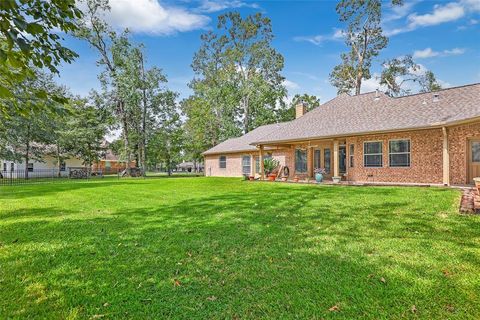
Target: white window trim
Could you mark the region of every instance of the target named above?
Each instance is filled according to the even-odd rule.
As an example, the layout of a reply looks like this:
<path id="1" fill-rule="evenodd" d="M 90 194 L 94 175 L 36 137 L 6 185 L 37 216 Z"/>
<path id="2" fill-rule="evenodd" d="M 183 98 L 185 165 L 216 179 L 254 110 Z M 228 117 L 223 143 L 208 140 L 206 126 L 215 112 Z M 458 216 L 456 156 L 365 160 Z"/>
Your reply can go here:
<path id="1" fill-rule="evenodd" d="M 248 174 L 246 173 L 244 171 L 244 166 L 243 161 L 244 157 L 249 157 L 250 161 L 250 166 L 249 164 L 250 169 L 248 173 L 249 176 L 250 174 L 251 176 L 252 170 L 252 156 L 249 154 L 243 154 L 241 157 L 241 163 L 242 171 L 242 175 L 243 175 Z"/>
<path id="2" fill-rule="evenodd" d="M 388 140 L 388 166 L 389 168 L 400 169 L 406 169 L 411 168 L 412 159 L 411 157 L 412 143 L 410 138 L 403 138 L 405 139 L 399 138 L 401 139 L 392 139 Z M 409 154 L 409 165 L 407 166 L 392 166 L 390 162 L 390 155 L 393 154 Z M 409 152 L 395 152 L 391 153 L 390 150 L 390 142 L 393 141 L 409 141 Z"/>
<path id="3" fill-rule="evenodd" d="M 219 155 L 218 162 L 220 171 L 221 170 L 226 170 L 227 168 L 227 156 L 225 155 Z M 225 157 L 225 166 L 223 169 L 220 164 L 223 161 L 219 160 L 222 158 L 220 157 Z"/>
<path id="4" fill-rule="evenodd" d="M 370 141 L 364 141 L 363 144 L 363 151 L 362 149 L 363 157 L 363 168 L 370 169 L 375 169 L 382 168 L 384 167 L 383 152 L 383 140 L 372 140 Z M 368 155 L 381 155 L 382 162 L 380 166 L 366 166 L 365 163 L 365 156 Z M 365 151 L 365 144 L 368 143 L 381 143 L 381 148 L 382 152 L 380 153 L 370 153 L 366 154 Z"/>

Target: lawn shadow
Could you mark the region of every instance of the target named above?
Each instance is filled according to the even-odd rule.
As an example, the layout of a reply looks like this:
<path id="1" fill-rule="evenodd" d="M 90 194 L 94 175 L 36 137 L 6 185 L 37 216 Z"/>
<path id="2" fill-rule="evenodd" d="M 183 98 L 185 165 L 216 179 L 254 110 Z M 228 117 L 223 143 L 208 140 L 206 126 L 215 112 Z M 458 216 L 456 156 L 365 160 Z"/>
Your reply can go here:
<path id="1" fill-rule="evenodd" d="M 437 268 L 455 261 L 469 269 L 478 263 L 478 255 L 466 252 L 454 252 L 446 263 L 443 250 L 464 245 L 473 246 L 480 235 L 477 220 L 460 217 L 449 217 L 443 221 L 433 220 L 434 210 L 403 196 L 402 192 L 395 188 L 299 187 L 265 185 L 261 187 L 182 200 L 169 204 L 114 210 L 105 215 L 76 217 L 75 212 L 51 207 L 46 214 L 34 208 L 22 210 L 16 214 L 22 221 L 8 221 L 0 231 L 0 263 L 15 277 L 7 277 L 0 271 L 1 282 L 10 293 L 3 303 L 5 310 L 19 317 L 32 315 L 66 317 L 76 312 L 81 319 L 103 314 L 108 318 L 345 318 L 461 318 L 474 311 L 478 314 L 478 300 L 455 275 L 447 277 Z M 438 254 L 429 254 L 427 263 L 406 258 L 402 255 L 419 249 L 425 256 L 434 245 L 440 246 Z M 23 310 L 16 309 L 16 301 L 21 296 Z M 443 197 L 440 190 L 431 197 Z M 335 304 L 341 311 L 329 311 Z M 448 295 L 437 295 L 446 290 L 450 291 Z M 390 249 L 398 250 L 400 254 L 390 253 Z M 41 294 L 45 294 L 45 300 L 38 301 Z M 411 312 L 413 304 L 419 311 Z"/>

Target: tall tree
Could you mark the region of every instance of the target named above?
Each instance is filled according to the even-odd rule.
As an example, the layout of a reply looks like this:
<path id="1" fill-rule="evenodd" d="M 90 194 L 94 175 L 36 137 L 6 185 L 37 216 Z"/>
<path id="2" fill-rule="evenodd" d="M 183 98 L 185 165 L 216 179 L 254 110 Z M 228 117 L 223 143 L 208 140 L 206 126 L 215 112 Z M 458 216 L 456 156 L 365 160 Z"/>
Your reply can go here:
<path id="1" fill-rule="evenodd" d="M 60 145 L 64 154 L 72 155 L 82 160 L 89 169 L 94 162 L 98 160 L 104 150 L 102 145 L 104 138 L 107 133 L 108 127 L 112 120 L 108 111 L 101 105 L 96 105 L 94 96 L 89 100 L 76 97 L 71 99 L 70 106 L 71 112 L 64 119 L 64 124 L 58 131 L 58 137 L 57 141 L 60 141 Z"/>
<path id="2" fill-rule="evenodd" d="M 202 35 L 202 46 L 195 55 L 192 66 L 196 74 L 196 78 L 190 83 L 195 95 L 211 105 L 211 109 L 217 116 L 221 134 L 227 133 L 219 139 L 221 140 L 247 132 L 263 124 L 275 122 L 275 110 L 279 102 L 286 94 L 281 73 L 284 63 L 283 57 L 272 46 L 273 33 L 270 19 L 259 13 L 244 18 L 237 12 L 230 12 L 218 17 L 217 31 Z"/>
<path id="3" fill-rule="evenodd" d="M 127 57 L 131 51 L 132 47 L 125 34 L 117 35 L 108 25 L 103 19 L 104 12 L 111 10 L 106 0 L 85 0 L 86 9 L 83 18 L 79 24 L 79 29 L 76 34 L 80 38 L 86 40 L 92 47 L 96 49 L 100 56 L 98 64 L 104 67 L 100 79 L 106 103 L 110 104 L 118 118 L 122 131 L 122 135 L 124 142 L 124 150 L 127 164 L 130 164 L 132 148 L 130 141 L 129 106 L 125 100 L 127 95 L 130 99 L 138 99 L 138 96 L 130 97 L 128 93 L 129 85 L 121 81 L 126 79 L 129 83 L 132 79 L 125 75 L 125 70 L 118 70 L 122 67 L 127 67 L 128 60 Z M 129 166 L 126 171 L 129 172 Z"/>
<path id="4" fill-rule="evenodd" d="M 195 96 L 192 96 L 182 101 L 181 106 L 182 111 L 186 119 L 184 125 L 185 139 L 184 144 L 187 158 L 196 162 L 202 162 L 202 152 L 210 148 L 219 143 L 220 129 L 215 114 L 211 109 L 209 104 L 204 102 L 204 100 Z"/>
<path id="5" fill-rule="evenodd" d="M 380 84 L 387 87 L 386 93 L 391 96 L 403 96 L 411 93 L 413 87 L 406 87 L 410 83 L 416 84 L 419 86 L 420 92 L 424 92 L 435 91 L 441 89 L 440 85 L 437 81 L 433 72 L 428 70 L 425 71 L 419 64 L 415 63 L 411 55 L 408 55 L 403 57 L 386 60 L 383 64 L 383 69 L 381 75 Z"/>
<path id="6" fill-rule="evenodd" d="M 58 101 L 63 101 L 63 99 L 53 98 L 64 94 L 63 89 L 54 83 L 51 75 L 37 70 L 34 74 L 26 78 L 14 91 L 15 97 L 27 112 L 23 113 L 19 113 L 15 108 L 9 108 L 9 112 L 6 115 L 6 121 L 3 123 L 5 132 L 4 139 L 3 148 L 0 148 L 0 157 L 2 158 L 25 163 L 25 177 L 28 178 L 29 173 L 27 167 L 31 160 L 41 161 L 41 157 L 46 151 L 46 145 L 51 144 L 53 140 L 53 131 L 55 119 L 63 112 L 63 105 Z M 32 95 L 31 92 L 38 92 L 38 89 L 46 92 L 45 96 Z"/>
<path id="7" fill-rule="evenodd" d="M 57 66 L 62 62 L 71 62 L 78 54 L 63 46 L 61 35 L 54 30 L 59 30 L 67 33 L 76 30 L 75 20 L 81 17 L 82 13 L 75 5 L 75 0 L 52 0 L 48 1 L 38 0 L 21 1 L 13 0 L 2 0 L 0 6 L 0 114 L 6 112 L 6 106 L 19 109 L 24 113 L 28 110 L 14 98 L 15 88 L 19 83 L 34 74 L 33 66 L 37 68 L 47 68 L 54 73 L 58 73 Z M 39 98 L 45 95 L 47 91 L 39 90 Z"/>
<path id="8" fill-rule="evenodd" d="M 179 161 L 181 157 L 181 153 L 183 149 L 184 135 L 181 118 L 175 101 L 178 95 L 170 90 L 164 94 L 158 97 L 162 101 L 158 101 L 158 105 L 163 105 L 161 112 L 157 115 L 159 119 L 159 125 L 152 135 L 150 143 L 151 144 L 150 161 L 152 164 L 163 163 L 168 171 L 168 175 L 171 175 L 172 170 Z"/>
<path id="9" fill-rule="evenodd" d="M 346 28 L 343 33 L 345 38 L 345 42 L 350 51 L 341 55 L 342 62 L 334 68 L 330 76 L 330 83 L 337 88 L 338 93 L 350 92 L 353 91 L 357 96 L 361 91 L 362 81 L 371 78 L 370 70 L 373 58 L 377 56 L 381 50 L 387 46 L 388 42 L 388 38 L 382 34 L 381 21 L 381 12 L 382 0 L 341 0 L 337 5 L 336 10 L 341 21 L 347 24 Z M 400 5 L 404 2 L 400 0 L 391 0 L 392 5 Z"/>

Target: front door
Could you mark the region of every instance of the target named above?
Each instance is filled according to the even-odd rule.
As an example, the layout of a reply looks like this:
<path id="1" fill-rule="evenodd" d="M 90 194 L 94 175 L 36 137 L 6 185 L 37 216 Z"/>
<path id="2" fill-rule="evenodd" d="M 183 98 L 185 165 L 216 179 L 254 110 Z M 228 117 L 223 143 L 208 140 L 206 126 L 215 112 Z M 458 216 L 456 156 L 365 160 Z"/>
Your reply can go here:
<path id="1" fill-rule="evenodd" d="M 469 183 L 473 183 L 473 178 L 478 177 L 480 177 L 480 139 L 476 139 L 474 140 L 470 140 L 469 145 L 469 152 L 468 159 L 469 167 L 468 165 L 469 175 Z"/>

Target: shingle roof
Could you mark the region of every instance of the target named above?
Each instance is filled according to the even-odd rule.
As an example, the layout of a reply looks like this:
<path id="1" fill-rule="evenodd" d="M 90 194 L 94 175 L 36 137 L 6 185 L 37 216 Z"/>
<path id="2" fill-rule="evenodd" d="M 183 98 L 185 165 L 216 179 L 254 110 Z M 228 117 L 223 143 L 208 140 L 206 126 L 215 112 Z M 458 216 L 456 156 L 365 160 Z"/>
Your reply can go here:
<path id="1" fill-rule="evenodd" d="M 380 93 L 377 100 L 374 92 L 353 96 L 343 94 L 323 104 L 299 118 L 282 125 L 280 129 L 274 130 L 261 136 L 256 134 L 257 139 L 249 139 L 253 145 L 275 142 L 282 142 L 359 134 L 420 128 L 450 124 L 460 121 L 480 117 L 480 83 L 441 90 L 436 92 L 425 93 L 395 98 Z M 438 95 L 438 101 L 434 101 L 434 95 Z"/>
<path id="2" fill-rule="evenodd" d="M 227 153 L 238 152 L 251 151 L 255 151 L 256 147 L 251 144 L 274 131 L 281 128 L 290 122 L 286 122 L 284 123 L 273 124 L 261 126 L 255 129 L 240 137 L 236 138 L 232 138 L 225 141 L 204 152 L 204 155 L 212 154 Z"/>

